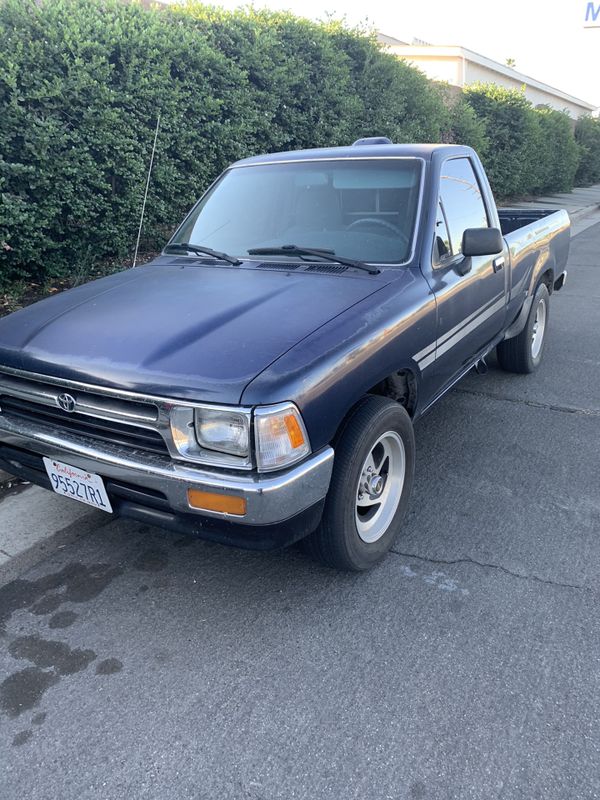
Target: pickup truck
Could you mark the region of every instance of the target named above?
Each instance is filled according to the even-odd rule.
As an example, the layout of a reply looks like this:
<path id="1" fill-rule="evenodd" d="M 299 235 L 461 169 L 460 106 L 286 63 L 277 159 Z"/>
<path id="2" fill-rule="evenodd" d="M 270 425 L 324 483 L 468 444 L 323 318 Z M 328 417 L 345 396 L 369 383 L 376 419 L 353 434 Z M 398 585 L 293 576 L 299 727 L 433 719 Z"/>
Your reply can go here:
<path id="1" fill-rule="evenodd" d="M 57 295 L 0 319 L 0 466 L 10 473 L 106 511 L 224 543 L 267 550 L 303 539 L 307 550 L 327 565 L 348 570 L 368 569 L 386 554 L 399 531 L 411 494 L 415 460 L 414 423 L 469 370 L 482 367 L 494 347 L 501 367 L 511 372 L 534 373 L 542 358 L 549 317 L 549 298 L 565 281 L 571 226 L 566 211 L 497 210 L 481 161 L 470 147 L 451 145 L 398 145 L 376 136 L 345 147 L 260 155 L 233 163 L 206 191 L 155 260 Z"/>

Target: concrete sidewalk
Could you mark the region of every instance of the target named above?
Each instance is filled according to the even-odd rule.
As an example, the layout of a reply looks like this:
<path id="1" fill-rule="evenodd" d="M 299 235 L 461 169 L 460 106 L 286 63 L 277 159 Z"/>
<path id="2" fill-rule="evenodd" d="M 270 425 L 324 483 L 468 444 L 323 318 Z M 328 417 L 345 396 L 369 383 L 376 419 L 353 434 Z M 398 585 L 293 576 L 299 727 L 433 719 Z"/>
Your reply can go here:
<path id="1" fill-rule="evenodd" d="M 500 204 L 501 206 L 515 208 L 547 208 L 551 210 L 566 209 L 573 222 L 592 213 L 600 208 L 600 183 L 589 187 L 577 188 L 568 193 L 560 193 L 537 197 L 530 201 Z"/>

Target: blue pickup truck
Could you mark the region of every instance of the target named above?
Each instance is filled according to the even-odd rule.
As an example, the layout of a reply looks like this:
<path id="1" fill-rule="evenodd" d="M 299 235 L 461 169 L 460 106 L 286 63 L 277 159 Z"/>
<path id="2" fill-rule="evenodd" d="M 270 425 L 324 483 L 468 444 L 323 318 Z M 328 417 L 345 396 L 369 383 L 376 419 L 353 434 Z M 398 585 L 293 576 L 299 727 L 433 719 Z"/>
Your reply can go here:
<path id="1" fill-rule="evenodd" d="M 530 374 L 540 365 L 548 323 L 550 296 L 565 283 L 570 234 L 567 212 L 498 210 L 478 156 L 468 147 L 449 145 L 397 145 L 379 137 L 357 141 L 353 146 L 262 155 L 234 163 L 207 189 L 156 260 L 52 297 L 0 320 L 0 468 L 105 511 L 229 544 L 268 549 L 303 539 L 308 550 L 325 564 L 354 571 L 369 568 L 386 554 L 399 530 L 409 502 L 415 463 L 414 423 L 472 367 L 481 368 L 493 347 L 504 370 Z"/>

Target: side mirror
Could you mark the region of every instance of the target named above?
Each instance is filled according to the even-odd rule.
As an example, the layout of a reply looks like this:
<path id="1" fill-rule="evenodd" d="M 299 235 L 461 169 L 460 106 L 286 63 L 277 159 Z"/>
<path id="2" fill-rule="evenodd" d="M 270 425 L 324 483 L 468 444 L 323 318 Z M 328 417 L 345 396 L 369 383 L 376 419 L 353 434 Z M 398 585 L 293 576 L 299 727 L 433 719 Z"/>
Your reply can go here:
<path id="1" fill-rule="evenodd" d="M 496 228 L 471 228 L 464 231 L 462 242 L 462 253 L 464 257 L 476 256 L 495 255 L 502 252 L 504 248 L 504 244 L 502 234 L 500 230 Z"/>

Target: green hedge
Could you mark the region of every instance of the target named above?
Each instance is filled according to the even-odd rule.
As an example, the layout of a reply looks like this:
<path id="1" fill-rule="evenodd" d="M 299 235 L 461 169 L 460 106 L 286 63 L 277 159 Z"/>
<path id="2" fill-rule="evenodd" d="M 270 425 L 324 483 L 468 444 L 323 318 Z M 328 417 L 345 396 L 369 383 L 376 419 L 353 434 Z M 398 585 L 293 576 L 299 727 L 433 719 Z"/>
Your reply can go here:
<path id="1" fill-rule="evenodd" d="M 489 150 L 483 153 L 483 158 L 493 190 L 499 198 L 540 193 L 570 191 L 574 185 L 575 175 L 579 161 L 579 150 L 573 134 L 573 121 L 566 113 L 543 106 L 536 108 L 527 100 L 522 92 L 490 84 L 468 87 L 464 92 L 468 102 L 484 125 L 489 142 Z"/>
<path id="2" fill-rule="evenodd" d="M 570 187 L 580 152 L 600 162 L 597 141 L 581 126 L 576 146 L 567 117 L 551 111 L 533 111 L 522 95 L 484 86 L 462 95 L 428 81 L 422 73 L 380 49 L 372 35 L 334 23 L 317 24 L 283 13 L 248 10 L 230 13 L 195 3 L 157 11 L 117 0 L 0 0 L 0 290 L 21 279 L 44 281 L 75 273 L 85 275 L 96 262 L 130 256 L 136 234 L 145 178 L 157 114 L 161 112 L 161 127 L 147 210 L 143 245 L 159 245 L 210 181 L 232 160 L 259 152 L 348 143 L 363 135 L 382 134 L 396 141 L 440 141 L 469 143 L 482 153 L 499 196 Z"/>
<path id="3" fill-rule="evenodd" d="M 580 159 L 576 177 L 577 184 L 585 186 L 600 182 L 600 118 L 582 117 L 577 122 L 575 130 L 575 136 L 580 152 Z"/>
<path id="4" fill-rule="evenodd" d="M 261 112 L 245 90 L 246 74 L 190 27 L 168 16 L 121 3 L 56 0 L 39 5 L 25 0 L 9 0 L 0 6 L 0 208 L 0 245 L 4 240 L 1 279 L 4 286 L 19 277 L 42 279 L 59 276 L 114 255 L 126 255 L 134 239 L 157 112 L 162 112 L 162 124 L 148 209 L 148 231 L 156 233 L 158 225 L 179 219 L 200 191 L 227 162 L 248 152 Z"/>

